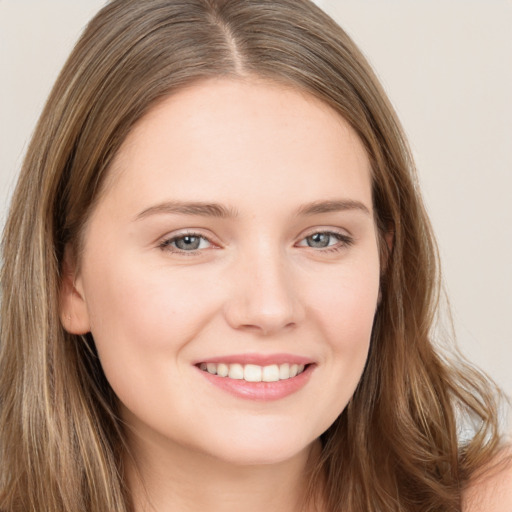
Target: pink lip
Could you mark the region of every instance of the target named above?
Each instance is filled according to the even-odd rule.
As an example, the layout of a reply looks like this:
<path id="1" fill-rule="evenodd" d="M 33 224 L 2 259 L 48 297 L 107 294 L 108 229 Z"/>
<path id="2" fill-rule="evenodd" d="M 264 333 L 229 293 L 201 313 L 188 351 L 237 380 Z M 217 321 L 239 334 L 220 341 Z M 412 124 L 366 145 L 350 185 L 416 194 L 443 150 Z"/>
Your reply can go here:
<path id="1" fill-rule="evenodd" d="M 273 401 L 282 399 L 297 392 L 305 386 L 309 380 L 317 364 L 309 364 L 302 373 L 297 376 L 275 382 L 248 382 L 242 379 L 232 379 L 228 377 L 221 377 L 209 373 L 196 366 L 197 369 L 207 381 L 222 390 L 238 398 L 257 401 Z M 222 360 L 226 363 L 226 358 Z M 236 362 L 241 361 L 238 358 Z M 211 360 L 207 362 L 215 362 Z"/>
<path id="2" fill-rule="evenodd" d="M 214 357 L 198 361 L 194 364 L 198 365 L 201 363 L 221 363 L 232 364 L 236 363 L 244 365 L 245 364 L 253 364 L 263 366 L 274 364 L 282 364 L 286 363 L 295 364 L 303 364 L 305 365 L 313 363 L 313 361 L 305 357 L 289 354 L 282 353 L 276 354 L 261 354 L 249 353 L 247 354 L 238 354 Z"/>

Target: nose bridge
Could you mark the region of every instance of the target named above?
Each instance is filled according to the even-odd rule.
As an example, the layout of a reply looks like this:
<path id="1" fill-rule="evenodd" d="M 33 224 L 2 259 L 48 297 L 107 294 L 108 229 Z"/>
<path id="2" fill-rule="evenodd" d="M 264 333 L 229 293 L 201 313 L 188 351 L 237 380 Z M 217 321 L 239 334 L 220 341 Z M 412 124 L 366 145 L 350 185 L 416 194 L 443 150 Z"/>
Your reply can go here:
<path id="1" fill-rule="evenodd" d="M 285 254 L 276 244 L 260 243 L 257 248 L 240 254 L 236 263 L 236 269 L 232 275 L 232 292 L 227 309 L 228 322 L 235 328 L 253 330 L 263 334 L 269 334 L 284 328 L 288 328 L 298 323 L 302 316 L 302 309 L 299 298 L 295 290 L 291 268 Z"/>

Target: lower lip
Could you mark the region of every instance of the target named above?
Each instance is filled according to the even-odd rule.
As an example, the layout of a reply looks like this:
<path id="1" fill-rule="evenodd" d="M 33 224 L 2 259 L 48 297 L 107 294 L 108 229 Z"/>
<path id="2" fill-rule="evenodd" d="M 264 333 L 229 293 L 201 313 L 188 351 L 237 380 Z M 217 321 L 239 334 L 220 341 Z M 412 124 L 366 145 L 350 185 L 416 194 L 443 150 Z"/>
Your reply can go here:
<path id="1" fill-rule="evenodd" d="M 212 384 L 236 397 L 249 400 L 264 401 L 273 401 L 281 399 L 293 394 L 303 388 L 309 380 L 314 369 L 315 365 L 309 364 L 302 373 L 294 377 L 274 382 L 248 382 L 242 379 L 232 379 L 228 377 L 221 377 L 207 372 L 198 368 L 202 375 Z"/>

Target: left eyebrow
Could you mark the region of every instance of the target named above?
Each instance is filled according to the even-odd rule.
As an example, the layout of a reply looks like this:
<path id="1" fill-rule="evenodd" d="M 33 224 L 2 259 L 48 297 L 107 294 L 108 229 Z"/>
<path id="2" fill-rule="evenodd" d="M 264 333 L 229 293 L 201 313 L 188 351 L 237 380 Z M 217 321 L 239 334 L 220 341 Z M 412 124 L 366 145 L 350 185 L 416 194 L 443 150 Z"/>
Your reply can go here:
<path id="1" fill-rule="evenodd" d="M 307 216 L 318 214 L 354 210 L 360 211 L 367 215 L 371 215 L 370 209 L 363 203 L 355 200 L 344 199 L 342 200 L 337 200 L 317 201 L 303 205 L 298 209 L 297 214 Z"/>

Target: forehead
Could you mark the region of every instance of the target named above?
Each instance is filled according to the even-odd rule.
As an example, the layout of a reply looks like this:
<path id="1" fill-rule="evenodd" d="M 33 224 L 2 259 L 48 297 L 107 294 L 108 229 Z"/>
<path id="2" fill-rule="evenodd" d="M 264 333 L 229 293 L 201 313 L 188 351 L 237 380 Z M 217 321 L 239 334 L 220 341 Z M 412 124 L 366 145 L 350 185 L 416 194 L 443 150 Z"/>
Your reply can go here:
<path id="1" fill-rule="evenodd" d="M 207 200 L 209 194 L 216 193 L 221 202 L 226 195 L 226 202 L 234 198 L 228 194 L 234 191 L 248 199 L 262 189 L 285 190 L 292 195 L 303 194 L 305 201 L 318 199 L 314 195 L 324 195 L 328 187 L 344 188 L 337 194 L 352 193 L 363 194 L 371 207 L 370 188 L 370 166 L 364 147 L 354 131 L 343 118 L 330 107 L 307 93 L 279 84 L 255 80 L 238 80 L 219 78 L 204 81 L 181 90 L 163 100 L 136 124 L 116 156 L 107 179 L 106 188 L 121 193 L 123 189 L 137 189 L 140 195 L 158 190 L 159 195 L 186 195 L 189 200 Z"/>

